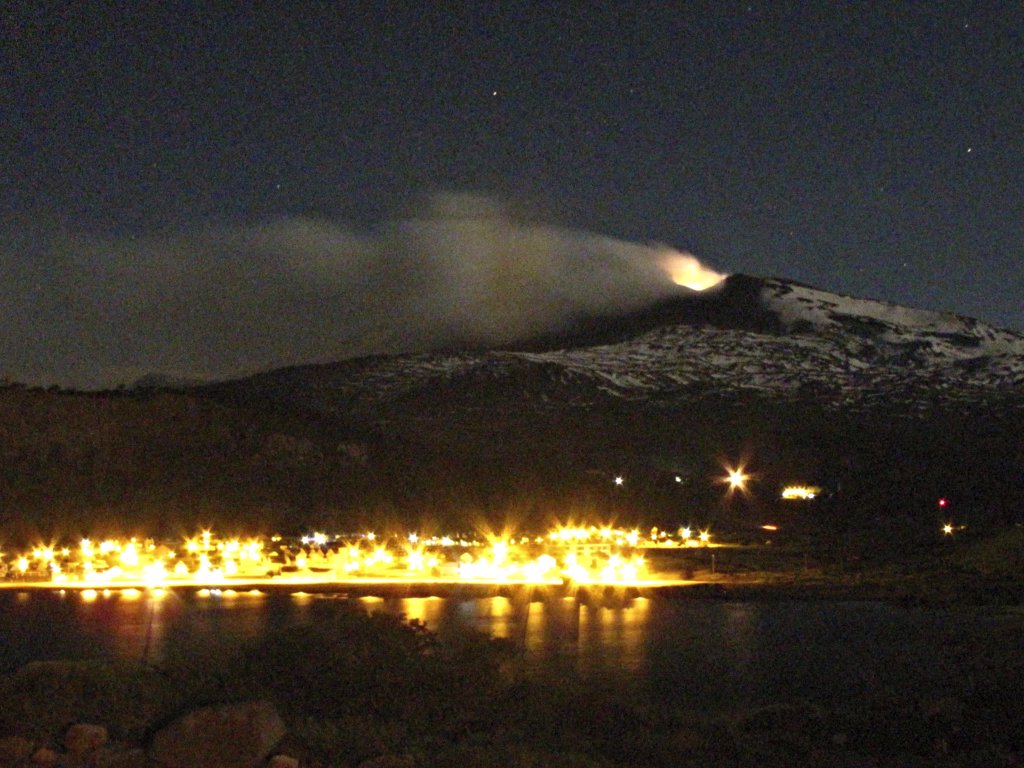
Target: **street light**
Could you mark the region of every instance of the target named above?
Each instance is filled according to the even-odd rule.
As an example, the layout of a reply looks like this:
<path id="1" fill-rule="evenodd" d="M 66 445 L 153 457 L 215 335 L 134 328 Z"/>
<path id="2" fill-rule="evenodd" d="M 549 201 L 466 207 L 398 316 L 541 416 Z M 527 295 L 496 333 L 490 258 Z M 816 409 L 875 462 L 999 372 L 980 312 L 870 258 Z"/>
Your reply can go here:
<path id="1" fill-rule="evenodd" d="M 749 479 L 749 475 L 744 472 L 742 467 L 733 468 L 725 467 L 727 474 L 723 481 L 728 484 L 730 493 L 738 490 L 744 492 L 746 491 L 746 485 Z"/>

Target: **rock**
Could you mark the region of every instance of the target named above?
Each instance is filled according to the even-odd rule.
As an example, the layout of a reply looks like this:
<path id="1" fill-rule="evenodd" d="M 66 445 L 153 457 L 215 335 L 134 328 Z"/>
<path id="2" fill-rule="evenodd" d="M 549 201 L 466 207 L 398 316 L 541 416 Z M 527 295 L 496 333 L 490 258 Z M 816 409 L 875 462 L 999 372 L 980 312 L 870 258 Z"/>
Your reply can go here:
<path id="1" fill-rule="evenodd" d="M 266 701 L 205 707 L 186 714 L 154 734 L 148 755 L 155 761 L 169 768 L 257 768 L 271 753 L 285 733 L 285 726 L 274 705 Z"/>
<path id="2" fill-rule="evenodd" d="M 144 749 L 136 747 L 127 747 L 123 745 L 116 745 L 102 748 L 93 756 L 93 768 L 148 768 L 151 764 Z"/>
<path id="3" fill-rule="evenodd" d="M 741 717 L 739 725 L 741 731 L 747 733 L 784 733 L 793 734 L 814 732 L 817 728 L 821 717 L 817 710 L 807 705 L 771 705 L 750 712 Z"/>
<path id="4" fill-rule="evenodd" d="M 931 723 L 945 725 L 951 728 L 958 727 L 963 721 L 966 707 L 963 702 L 954 697 L 945 697 L 922 703 L 921 712 L 924 718 Z"/>
<path id="5" fill-rule="evenodd" d="M 268 763 L 267 768 L 299 768 L 299 760 L 296 758 L 289 755 L 281 754 L 273 756 Z"/>
<path id="6" fill-rule="evenodd" d="M 675 750 L 682 753 L 690 753 L 703 749 L 706 745 L 705 740 L 701 733 L 694 729 L 680 728 L 673 735 L 671 742 Z"/>
<path id="7" fill-rule="evenodd" d="M 839 762 L 835 764 L 838 768 L 878 768 L 880 762 L 872 757 L 855 754 L 848 754 L 842 756 Z M 904 762 L 898 762 L 894 765 L 898 765 L 902 768 L 910 768 L 909 764 Z"/>
<path id="8" fill-rule="evenodd" d="M 85 723 L 77 723 L 70 726 L 64 734 L 63 743 L 66 750 L 74 756 L 83 756 L 94 752 L 106 744 L 108 740 L 107 730 L 104 726 Z"/>
<path id="9" fill-rule="evenodd" d="M 385 754 L 365 760 L 359 764 L 358 768 L 413 768 L 414 761 L 411 755 L 403 755 Z"/>
<path id="10" fill-rule="evenodd" d="M 44 768 L 52 768 L 57 765 L 59 758 L 58 754 L 52 749 L 45 747 L 41 747 L 32 752 L 31 759 L 32 764 Z"/>
<path id="11" fill-rule="evenodd" d="M 32 754 L 33 748 L 33 744 L 26 738 L 19 736 L 7 736 L 0 739 L 0 766 L 12 766 L 25 760 Z"/>

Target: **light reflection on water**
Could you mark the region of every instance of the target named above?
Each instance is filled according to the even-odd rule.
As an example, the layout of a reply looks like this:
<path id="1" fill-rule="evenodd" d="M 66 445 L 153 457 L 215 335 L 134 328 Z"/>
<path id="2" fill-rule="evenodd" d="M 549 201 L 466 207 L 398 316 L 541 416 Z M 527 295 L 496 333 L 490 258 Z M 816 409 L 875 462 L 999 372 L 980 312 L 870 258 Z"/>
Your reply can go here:
<path id="1" fill-rule="evenodd" d="M 350 602 L 341 594 L 235 592 L 231 590 L 168 591 L 157 594 L 128 589 L 61 593 L 48 592 L 0 594 L 0 669 L 10 669 L 29 660 L 66 657 L 100 657 L 160 661 L 169 646 L 185 643 L 196 646 L 254 639 L 274 628 L 301 627 L 330 612 L 332 603 Z M 581 672 L 599 672 L 606 667 L 632 672 L 642 667 L 652 601 L 641 597 L 615 606 L 581 604 L 571 597 L 534 600 L 497 596 L 474 599 L 430 597 L 363 597 L 353 599 L 367 611 L 383 611 L 415 620 L 442 634 L 469 628 L 511 641 L 523 649 L 528 666 L 539 667 L 554 661 L 567 661 Z"/>
<path id="2" fill-rule="evenodd" d="M 743 707 L 778 698 L 840 698 L 876 693 L 889 687 L 938 692 L 966 686 L 965 669 L 984 666 L 984 659 L 1023 633 L 1024 613 L 1010 609 L 905 609 L 878 603 L 741 603 L 639 598 L 611 603 L 582 603 L 571 597 L 534 600 L 515 595 L 473 599 L 426 597 L 354 598 L 365 610 L 386 612 L 419 621 L 443 636 L 469 627 L 511 641 L 522 650 L 527 671 L 555 675 L 571 672 L 596 681 L 631 681 L 657 698 L 701 708 Z M 354 602 L 340 594 L 274 594 L 209 590 L 205 592 L 168 591 L 160 595 L 107 590 L 96 593 L 0 593 L 0 671 L 8 671 L 28 661 L 61 658 L 113 658 L 159 662 L 169 654 L 201 651 L 213 660 L 276 628 L 299 628 L 327 619 L 341 606 Z"/>

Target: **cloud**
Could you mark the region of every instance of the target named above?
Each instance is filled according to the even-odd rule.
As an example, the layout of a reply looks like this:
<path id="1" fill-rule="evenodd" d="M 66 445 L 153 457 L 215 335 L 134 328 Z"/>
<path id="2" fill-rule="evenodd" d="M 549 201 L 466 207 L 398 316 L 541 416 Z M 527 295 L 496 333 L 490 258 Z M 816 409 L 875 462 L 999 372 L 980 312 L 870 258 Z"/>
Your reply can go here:
<path id="1" fill-rule="evenodd" d="M 416 351 L 454 344 L 499 345 L 562 326 L 577 317 L 635 309 L 680 289 L 673 283 L 684 272 L 706 282 L 721 278 L 690 256 L 659 245 L 643 245 L 523 219 L 490 197 L 447 193 L 430 197 L 420 209 L 365 233 L 324 219 L 286 218 L 255 225 L 209 226 L 126 238 L 80 234 L 58 221 L 8 221 L 0 225 L 0 309 L 10 321 L 0 345 L 0 373 L 12 380 L 89 388 L 112 386 L 154 372 L 183 377 L 224 378 L 285 365 L 334 360 L 365 354 Z"/>

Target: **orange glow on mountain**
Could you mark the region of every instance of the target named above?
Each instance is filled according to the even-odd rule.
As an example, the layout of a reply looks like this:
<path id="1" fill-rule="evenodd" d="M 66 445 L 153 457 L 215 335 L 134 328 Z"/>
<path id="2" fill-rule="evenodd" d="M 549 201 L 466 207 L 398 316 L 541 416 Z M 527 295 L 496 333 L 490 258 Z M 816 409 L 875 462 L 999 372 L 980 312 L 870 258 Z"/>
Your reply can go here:
<path id="1" fill-rule="evenodd" d="M 661 266 L 675 284 L 695 290 L 702 291 L 715 286 L 725 279 L 726 275 L 718 273 L 702 264 L 696 257 L 689 253 L 672 250 L 661 258 Z"/>

